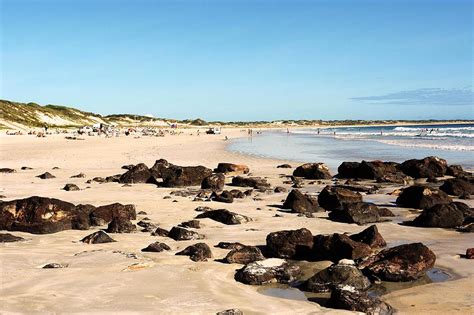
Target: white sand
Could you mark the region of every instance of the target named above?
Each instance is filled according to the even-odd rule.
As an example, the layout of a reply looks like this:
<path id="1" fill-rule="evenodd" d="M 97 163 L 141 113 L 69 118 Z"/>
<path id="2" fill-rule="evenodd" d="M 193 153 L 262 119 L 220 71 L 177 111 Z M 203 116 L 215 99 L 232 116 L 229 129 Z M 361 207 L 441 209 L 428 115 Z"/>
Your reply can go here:
<path id="1" fill-rule="evenodd" d="M 111 234 L 117 243 L 89 245 L 77 241 L 99 228 L 88 231 L 67 231 L 46 235 L 34 235 L 17 232 L 10 233 L 29 239 L 27 242 L 0 244 L 0 313 L 108 313 L 213 314 L 224 309 L 239 308 L 246 314 L 337 314 L 350 312 L 326 309 L 313 302 L 289 300 L 267 296 L 257 292 L 258 287 L 241 284 L 233 279 L 235 270 L 242 267 L 213 261 L 194 263 L 186 256 L 173 256 L 176 252 L 197 241 L 177 241 L 140 232 L 129 234 Z M 230 138 L 246 135 L 238 130 L 225 130 L 220 136 L 186 135 L 136 139 L 129 137 L 112 138 L 86 137 L 86 141 L 70 141 L 61 136 L 38 138 L 31 136 L 4 136 L 0 137 L 1 167 L 15 168 L 19 172 L 11 174 L 0 174 L 0 193 L 8 200 L 36 195 L 57 198 L 75 203 L 88 203 L 99 205 L 115 202 L 136 204 L 137 211 L 146 211 L 150 219 L 166 229 L 195 217 L 198 213 L 193 210 L 198 206 L 209 206 L 216 209 L 223 208 L 251 217 L 254 221 L 241 225 L 227 226 L 208 219 L 202 219 L 200 233 L 206 236 L 205 242 L 212 248 L 214 258 L 223 258 L 228 251 L 212 247 L 220 241 L 238 241 L 249 245 L 264 244 L 267 233 L 285 229 L 308 228 L 313 234 L 361 231 L 364 227 L 315 218 L 298 217 L 293 214 L 283 214 L 283 218 L 273 217 L 278 211 L 268 205 L 280 204 L 287 194 L 260 195 L 262 202 L 249 198 L 229 204 L 210 202 L 194 202 L 189 198 L 177 197 L 162 199 L 173 189 L 157 188 L 153 185 L 137 184 L 127 188 L 117 183 L 97 184 L 85 184 L 86 180 L 98 176 L 107 176 L 124 172 L 122 165 L 143 162 L 151 167 L 156 159 L 162 158 L 179 165 L 203 165 L 214 169 L 219 161 L 248 164 L 252 173 L 258 176 L 267 176 L 272 185 L 283 185 L 278 173 L 291 174 L 292 169 L 277 169 L 276 165 L 286 162 L 240 155 L 225 151 L 225 134 Z M 472 313 L 474 305 L 474 274 L 473 261 L 458 257 L 468 247 L 472 247 L 472 236 L 442 229 L 425 229 L 401 226 L 391 222 L 376 224 L 390 246 L 405 242 L 423 242 L 437 254 L 437 267 L 452 269 L 460 279 L 441 283 L 429 284 L 395 292 L 383 298 L 402 313 L 431 314 Z M 159 253 L 141 253 L 140 249 L 155 241 L 160 241 L 169 245 L 172 251 Z M 40 269 L 44 264 L 53 262 L 70 264 L 66 269 Z M 371 199 L 384 203 L 396 200 L 396 196 L 372 195 Z M 60 190 L 67 183 L 74 183 L 84 190 L 69 192 Z M 58 178 L 43 180 L 34 177 L 47 170 Z M 87 175 L 85 179 L 69 177 L 81 172 Z M 34 170 L 20 171 L 22 166 L 33 166 Z M 139 259 L 127 257 L 125 253 L 136 253 Z M 52 170 L 55 165 L 61 169 Z"/>

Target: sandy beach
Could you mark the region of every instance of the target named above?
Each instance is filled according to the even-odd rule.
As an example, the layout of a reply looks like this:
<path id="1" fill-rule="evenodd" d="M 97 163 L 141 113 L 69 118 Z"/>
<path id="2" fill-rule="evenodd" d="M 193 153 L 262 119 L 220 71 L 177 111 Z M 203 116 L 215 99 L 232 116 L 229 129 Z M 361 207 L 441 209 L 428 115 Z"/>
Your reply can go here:
<path id="1" fill-rule="evenodd" d="M 292 190 L 280 175 L 292 175 L 293 169 L 276 168 L 278 164 L 287 163 L 297 166 L 295 162 L 259 158 L 226 151 L 225 135 L 230 139 L 247 136 L 245 131 L 237 129 L 224 129 L 221 135 L 196 135 L 196 130 L 188 129 L 181 135 L 158 137 L 125 137 L 109 138 L 85 136 L 83 141 L 68 140 L 62 135 L 53 135 L 42 138 L 31 136 L 0 136 L 1 166 L 16 169 L 16 173 L 0 174 L 0 194 L 5 196 L 4 201 L 35 196 L 56 198 L 76 204 L 90 204 L 97 206 L 116 202 L 135 205 L 137 211 L 145 211 L 147 215 L 138 215 L 138 221 L 146 216 L 163 228 L 168 229 L 199 214 L 194 209 L 199 206 L 208 206 L 214 209 L 223 208 L 253 218 L 252 222 L 239 225 L 225 225 L 209 219 L 201 219 L 200 233 L 205 235 L 204 242 L 211 247 L 213 258 L 206 262 L 193 262 L 186 256 L 174 256 L 177 252 L 197 241 L 178 241 L 141 232 L 111 235 L 118 242 L 103 244 L 86 244 L 79 241 L 85 236 L 104 227 L 95 227 L 89 231 L 69 230 L 51 234 L 37 235 L 19 232 L 10 232 L 28 241 L 0 244 L 0 314 L 24 313 L 169 314 L 214 314 L 225 309 L 238 308 L 245 314 L 347 314 L 352 312 L 325 308 L 313 302 L 274 297 L 258 293 L 259 286 L 246 285 L 234 280 L 234 273 L 243 265 L 222 263 L 213 260 L 223 258 L 228 251 L 213 246 L 222 241 L 236 241 L 248 245 L 264 245 L 266 236 L 271 232 L 305 227 L 315 234 L 354 232 L 362 231 L 364 227 L 353 224 L 339 223 L 327 220 L 327 213 L 317 213 L 315 219 L 282 212 L 272 205 L 281 204 L 287 193 L 256 193 L 251 197 L 236 200 L 230 204 L 214 202 L 193 201 L 193 197 L 172 196 L 169 200 L 164 198 L 177 188 L 161 188 L 148 184 L 134 184 L 128 187 L 118 183 L 84 183 L 89 179 L 123 173 L 122 165 L 144 163 L 151 167 L 157 159 L 163 158 L 177 165 L 201 165 L 214 169 L 220 161 L 248 165 L 252 175 L 264 177 L 274 186 L 282 186 Z M 435 267 L 449 272 L 451 277 L 448 281 L 427 284 L 395 291 L 381 297 L 401 314 L 429 314 L 472 313 L 474 308 L 474 270 L 471 260 L 461 258 L 468 247 L 472 247 L 472 235 L 440 228 L 420 228 L 398 225 L 404 219 L 413 219 L 417 214 L 401 208 L 390 208 L 397 216 L 391 221 L 376 224 L 389 246 L 422 241 L 437 255 Z M 394 187 L 363 198 L 381 205 L 393 203 L 397 196 L 387 195 Z M 172 250 L 159 253 L 146 253 L 139 251 L 156 240 L 169 244 Z M 318 192 L 332 180 L 325 180 L 322 184 L 305 185 L 301 191 Z M 46 263 L 69 264 L 67 269 L 41 269 Z M 82 189 L 78 191 L 62 191 L 66 183 L 76 184 Z M 57 177 L 45 180 L 34 177 L 47 171 Z M 69 178 L 81 172 L 86 174 L 86 178 Z M 474 206 L 473 200 L 462 200 L 470 206 Z M 26 165 L 32 170 L 20 170 Z"/>

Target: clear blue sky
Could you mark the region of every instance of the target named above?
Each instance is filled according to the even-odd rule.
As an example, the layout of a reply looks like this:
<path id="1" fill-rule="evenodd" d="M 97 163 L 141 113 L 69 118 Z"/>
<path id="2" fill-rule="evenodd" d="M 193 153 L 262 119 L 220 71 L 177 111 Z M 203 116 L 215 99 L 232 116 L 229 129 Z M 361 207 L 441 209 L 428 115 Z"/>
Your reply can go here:
<path id="1" fill-rule="evenodd" d="M 153 114 L 158 117 L 183 118 L 203 118 L 209 120 L 336 119 L 434 119 L 474 118 L 473 93 L 473 1 L 454 0 L 290 1 L 265 1 L 223 0 L 219 1 L 83 0 L 1 0 L 1 98 L 18 101 L 66 105 L 104 114 L 117 113 Z"/>

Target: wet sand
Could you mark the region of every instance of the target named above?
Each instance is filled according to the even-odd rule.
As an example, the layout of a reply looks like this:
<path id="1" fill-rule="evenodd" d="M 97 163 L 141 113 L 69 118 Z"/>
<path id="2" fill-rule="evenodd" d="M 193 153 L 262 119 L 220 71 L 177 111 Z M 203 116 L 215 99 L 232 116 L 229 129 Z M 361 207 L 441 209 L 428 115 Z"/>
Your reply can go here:
<path id="1" fill-rule="evenodd" d="M 344 314 L 349 312 L 324 308 L 313 302 L 291 300 L 268 296 L 257 292 L 258 287 L 241 284 L 233 279 L 235 270 L 242 266 L 211 261 L 194 263 L 186 256 L 174 256 L 176 252 L 198 241 L 178 241 L 141 232 L 129 234 L 111 234 L 117 243 L 88 245 L 77 241 L 100 228 L 95 228 L 88 231 L 71 230 L 47 235 L 35 235 L 18 232 L 10 233 L 26 238 L 25 242 L 0 244 L 0 310 L 1 314 L 16 313 L 109 313 L 212 314 L 230 308 L 239 308 L 246 314 Z M 215 209 L 223 208 L 251 217 L 254 221 L 241 225 L 228 226 L 208 219 L 202 219 L 200 233 L 206 236 L 203 241 L 211 247 L 215 259 L 223 258 L 228 251 L 212 247 L 220 241 L 237 241 L 250 245 L 264 245 L 267 233 L 287 229 L 308 228 L 314 234 L 342 232 L 358 232 L 365 228 L 352 224 L 337 223 L 325 219 L 326 214 L 318 214 L 318 218 L 308 218 L 280 212 L 273 205 L 280 205 L 287 194 L 259 194 L 262 200 L 238 199 L 231 204 L 212 202 L 194 202 L 191 197 L 162 198 L 177 189 L 160 188 L 147 184 L 137 184 L 127 187 L 117 183 L 84 183 L 88 179 L 98 176 L 103 177 L 124 172 L 122 165 L 143 162 L 150 166 L 160 157 L 179 165 L 202 165 L 214 169 L 220 161 L 247 164 L 253 175 L 267 177 L 272 186 L 284 186 L 280 174 L 291 174 L 293 169 L 277 169 L 276 165 L 287 162 L 241 155 L 226 151 L 224 136 L 231 138 L 246 136 L 246 132 L 225 129 L 222 135 L 202 135 L 197 137 L 194 130 L 186 130 L 185 134 L 177 136 L 135 138 L 131 137 L 110 138 L 86 137 L 84 141 L 66 140 L 62 134 L 39 139 L 33 136 L 0 136 L 1 166 L 17 169 L 16 173 L 0 175 L 0 194 L 7 196 L 3 200 L 23 198 L 34 195 L 57 198 L 74 203 L 89 203 L 97 206 L 115 202 L 135 204 L 138 211 L 145 211 L 151 220 L 166 229 L 193 218 L 199 213 L 193 210 L 199 206 L 209 206 Z M 418 286 L 390 293 L 382 298 L 401 313 L 424 314 L 472 313 L 474 306 L 474 273 L 473 262 L 459 257 L 468 247 L 472 247 L 472 235 L 437 228 L 431 229 L 402 226 L 394 222 L 377 223 L 380 232 L 389 244 L 422 242 L 437 254 L 436 267 L 452 270 L 460 277 L 455 280 Z M 156 240 L 171 246 L 171 251 L 159 253 L 141 253 L 141 249 Z M 386 195 L 383 189 L 380 194 L 370 196 L 378 205 L 394 202 L 395 196 Z M 52 262 L 67 263 L 70 267 L 62 269 L 40 269 L 43 265 Z M 82 190 L 67 192 L 61 189 L 67 183 L 76 183 Z M 44 180 L 34 177 L 47 170 L 57 178 Z M 393 210 L 408 219 L 416 214 L 400 209 Z M 324 185 L 304 185 L 312 191 L 319 191 Z M 69 178 L 81 172 L 85 173 L 87 178 Z M 30 166 L 33 170 L 19 170 L 23 166 Z M 474 206 L 473 200 L 465 200 L 470 206 Z M 277 212 L 284 217 L 273 217 Z"/>

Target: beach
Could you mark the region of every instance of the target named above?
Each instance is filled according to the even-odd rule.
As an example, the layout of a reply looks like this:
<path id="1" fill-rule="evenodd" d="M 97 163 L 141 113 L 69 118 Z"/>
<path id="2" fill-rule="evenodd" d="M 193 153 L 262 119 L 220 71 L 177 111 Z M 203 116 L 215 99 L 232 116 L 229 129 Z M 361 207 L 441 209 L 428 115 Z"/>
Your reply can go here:
<path id="1" fill-rule="evenodd" d="M 234 279 L 235 271 L 243 266 L 238 264 L 227 264 L 214 260 L 224 258 L 228 251 L 213 246 L 221 242 L 240 242 L 247 245 L 264 245 L 266 236 L 271 232 L 304 228 L 315 234 L 344 233 L 358 233 L 366 227 L 327 220 L 327 213 L 317 213 L 314 218 L 283 212 L 272 205 L 281 205 L 288 193 L 270 193 L 256 192 L 250 197 L 238 199 L 229 204 L 212 201 L 193 201 L 195 196 L 163 198 L 173 191 L 184 189 L 158 187 L 149 184 L 85 183 L 89 179 L 123 173 L 122 165 L 144 163 L 150 167 L 159 159 L 165 159 L 173 164 L 187 166 L 201 165 L 213 169 L 221 162 L 244 164 L 249 167 L 251 175 L 266 178 L 272 187 L 283 186 L 290 192 L 292 185 L 282 183 L 287 178 L 280 175 L 291 175 L 294 169 L 276 168 L 279 164 L 288 163 L 295 167 L 301 164 L 293 159 L 276 159 L 243 154 L 227 150 L 229 143 L 235 139 L 247 139 L 246 129 L 223 129 L 220 135 L 197 135 L 195 129 L 183 129 L 183 134 L 160 137 L 83 137 L 85 140 L 68 140 L 62 135 L 50 135 L 44 138 L 32 136 L 0 136 L 1 165 L 18 171 L 0 175 L 2 201 L 6 201 L 34 196 L 56 198 L 76 204 L 90 204 L 97 206 L 116 202 L 135 205 L 137 212 L 144 211 L 147 215 L 138 215 L 136 222 L 146 217 L 166 230 L 198 216 L 195 207 L 202 206 L 229 210 L 252 218 L 251 222 L 238 225 L 225 225 L 209 219 L 201 219 L 199 233 L 206 236 L 202 241 L 211 247 L 213 258 L 205 262 L 193 262 L 186 256 L 176 256 L 175 253 L 198 241 L 177 241 L 143 232 L 111 234 L 117 242 L 102 244 L 85 244 L 78 240 L 105 227 L 94 227 L 89 230 L 67 230 L 56 233 L 39 235 L 15 231 L 11 233 L 27 241 L 0 244 L 0 314 L 22 313 L 183 314 L 212 314 L 227 309 L 238 308 L 245 314 L 349 314 L 349 311 L 325 308 L 314 302 L 275 297 L 259 293 L 260 287 L 240 283 Z M 447 271 L 450 275 L 447 281 L 426 284 L 394 291 L 380 297 L 401 314 L 423 314 L 472 313 L 474 305 L 474 272 L 472 261 L 461 257 L 472 244 L 472 235 L 446 229 L 405 226 L 397 223 L 416 217 L 417 213 L 401 208 L 391 208 L 396 217 L 386 222 L 377 223 L 378 230 L 390 246 L 421 241 L 436 254 L 436 268 Z M 397 196 L 386 194 L 401 186 L 393 185 L 363 198 L 379 205 L 393 204 Z M 148 253 L 139 251 L 156 240 L 170 245 L 171 250 L 159 253 Z M 319 183 L 304 186 L 301 191 L 317 193 L 333 180 L 323 180 Z M 46 263 L 66 263 L 68 268 L 54 269 L 41 269 Z M 66 191 L 61 189 L 68 183 L 79 185 L 80 191 Z M 35 176 L 48 171 L 57 178 L 43 180 Z M 78 173 L 86 173 L 86 178 L 69 178 Z M 461 200 L 473 208 L 474 200 Z M 372 155 L 374 160 L 380 158 L 375 151 Z M 33 169 L 21 170 L 25 165 Z M 230 177 L 226 175 L 226 183 L 230 183 Z"/>

